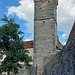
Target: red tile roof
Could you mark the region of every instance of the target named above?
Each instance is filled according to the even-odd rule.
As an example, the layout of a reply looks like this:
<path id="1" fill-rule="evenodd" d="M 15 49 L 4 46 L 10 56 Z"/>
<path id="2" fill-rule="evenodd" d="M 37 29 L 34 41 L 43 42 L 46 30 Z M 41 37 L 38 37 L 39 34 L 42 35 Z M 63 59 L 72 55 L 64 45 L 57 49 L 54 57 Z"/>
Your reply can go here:
<path id="1" fill-rule="evenodd" d="M 71 31 L 66 44 L 67 44 L 72 40 L 75 38 L 75 21 Z"/>
<path id="2" fill-rule="evenodd" d="M 33 48 L 33 41 L 26 41 L 24 42 L 24 48 Z M 61 49 L 61 46 L 60 45 L 63 45 L 58 41 L 58 46 L 57 47 L 60 49 Z M 60 45 L 59 44 L 60 44 Z"/>
<path id="3" fill-rule="evenodd" d="M 33 48 L 33 41 L 25 41 L 24 44 L 24 48 Z"/>

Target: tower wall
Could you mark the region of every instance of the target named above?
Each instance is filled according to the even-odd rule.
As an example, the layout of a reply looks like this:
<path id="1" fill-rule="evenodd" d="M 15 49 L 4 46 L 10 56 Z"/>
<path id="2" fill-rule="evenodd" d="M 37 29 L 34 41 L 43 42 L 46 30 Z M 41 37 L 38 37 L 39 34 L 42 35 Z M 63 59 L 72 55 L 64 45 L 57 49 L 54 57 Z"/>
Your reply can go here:
<path id="1" fill-rule="evenodd" d="M 34 24 L 34 63 L 37 67 L 36 75 L 42 75 L 43 71 L 43 66 L 45 59 L 45 57 L 50 57 L 50 54 L 54 52 L 55 52 L 56 48 L 57 34 L 57 27 L 56 16 L 57 2 L 54 2 L 57 0 L 34 0 L 35 4 L 35 12 L 34 21 L 35 19 Z"/>

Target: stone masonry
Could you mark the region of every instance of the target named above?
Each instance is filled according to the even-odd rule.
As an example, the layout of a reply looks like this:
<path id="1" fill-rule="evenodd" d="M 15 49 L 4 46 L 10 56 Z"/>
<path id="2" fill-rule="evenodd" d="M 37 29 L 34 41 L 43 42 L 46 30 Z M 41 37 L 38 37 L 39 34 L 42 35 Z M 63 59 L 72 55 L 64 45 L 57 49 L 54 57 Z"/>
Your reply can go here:
<path id="1" fill-rule="evenodd" d="M 63 47 L 63 49 L 52 57 L 48 59 L 49 60 L 45 62 L 47 62 L 44 66 L 44 75 L 75 75 L 75 39 L 72 40 L 72 41 L 67 44 L 67 45 Z"/>
<path id="2" fill-rule="evenodd" d="M 56 12 L 57 8 L 58 0 L 34 0 L 35 5 L 34 3 L 35 10 L 34 23 L 34 56 L 33 61 L 34 59 L 34 64 L 33 64 L 36 70 L 33 71 L 37 71 L 31 75 L 43 75 L 43 65 L 46 57 L 50 57 L 50 54 L 55 52 L 56 48 L 57 40 L 57 19 L 56 21 L 57 13 Z"/>

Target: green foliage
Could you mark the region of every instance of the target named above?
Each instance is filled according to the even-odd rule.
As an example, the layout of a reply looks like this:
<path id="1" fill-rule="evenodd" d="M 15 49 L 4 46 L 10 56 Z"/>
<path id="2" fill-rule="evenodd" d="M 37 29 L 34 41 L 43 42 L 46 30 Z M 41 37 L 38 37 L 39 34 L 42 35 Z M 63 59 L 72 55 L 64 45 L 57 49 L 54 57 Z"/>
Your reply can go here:
<path id="1" fill-rule="evenodd" d="M 13 18 L 9 20 L 8 19 L 5 15 L 4 17 L 6 17 L 0 20 L 5 22 L 4 25 L 3 24 L 0 28 L 0 58 L 2 58 L 4 54 L 5 55 L 7 56 L 4 58 L 4 62 L 3 60 L 0 66 L 0 73 L 5 72 L 12 72 L 17 73 L 20 68 L 22 68 L 22 64 L 21 66 L 20 62 L 25 62 L 25 67 L 28 67 L 28 69 L 31 65 L 28 63 L 32 61 L 31 57 L 28 56 L 28 50 L 25 50 L 23 46 L 23 40 L 22 42 L 23 36 L 23 32 L 19 30 L 20 26 L 17 24 L 16 24 L 14 19 Z"/>

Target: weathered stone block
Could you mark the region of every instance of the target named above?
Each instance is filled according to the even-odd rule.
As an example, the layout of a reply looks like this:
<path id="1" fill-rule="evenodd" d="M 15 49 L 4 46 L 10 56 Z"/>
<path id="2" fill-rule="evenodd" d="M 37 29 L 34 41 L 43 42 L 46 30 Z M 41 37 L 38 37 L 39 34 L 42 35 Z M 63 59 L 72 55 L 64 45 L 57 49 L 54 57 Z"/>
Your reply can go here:
<path id="1" fill-rule="evenodd" d="M 56 27 L 57 24 L 55 18 L 56 20 L 56 6 L 57 6 L 55 2 L 55 0 L 34 0 L 35 4 L 35 12 L 34 21 L 35 19 L 34 26 L 34 63 L 37 67 L 37 75 L 42 75 L 43 73 L 44 58 L 47 57 L 49 57 L 53 51 L 54 53 L 56 49 L 57 32 L 56 34 L 57 30 L 57 25 Z"/>
<path id="2" fill-rule="evenodd" d="M 55 55 L 50 59 L 48 61 L 45 65 L 44 67 L 44 71 L 45 75 L 75 75 L 75 38 L 74 40 L 69 43 L 71 44 L 66 45 L 60 52 Z"/>

